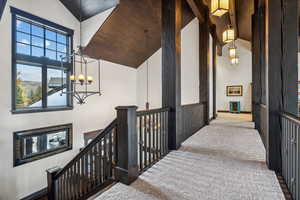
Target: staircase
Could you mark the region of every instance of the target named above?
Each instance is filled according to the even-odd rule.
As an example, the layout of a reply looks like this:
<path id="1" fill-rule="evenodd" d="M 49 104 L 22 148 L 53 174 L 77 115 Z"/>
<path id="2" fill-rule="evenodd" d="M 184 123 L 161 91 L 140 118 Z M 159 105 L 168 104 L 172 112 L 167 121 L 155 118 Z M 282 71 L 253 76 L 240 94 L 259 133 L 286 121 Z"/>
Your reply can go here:
<path id="1" fill-rule="evenodd" d="M 117 107 L 117 119 L 113 120 L 103 131 L 84 148 L 62 169 L 57 167 L 47 170 L 48 184 L 48 199 L 53 200 L 86 199 L 102 190 L 113 183 L 119 181 L 122 183 L 129 184 L 136 180 L 139 175 L 148 169 L 168 153 L 168 117 L 169 109 L 160 109 L 137 112 L 135 106 L 128 107 Z"/>

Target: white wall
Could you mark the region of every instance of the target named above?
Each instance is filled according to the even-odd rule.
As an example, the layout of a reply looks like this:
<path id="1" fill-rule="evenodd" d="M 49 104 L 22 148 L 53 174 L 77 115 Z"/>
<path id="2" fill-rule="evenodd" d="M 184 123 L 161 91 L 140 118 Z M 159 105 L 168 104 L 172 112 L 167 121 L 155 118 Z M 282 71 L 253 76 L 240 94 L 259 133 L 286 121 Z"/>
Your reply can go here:
<path id="1" fill-rule="evenodd" d="M 250 48 L 250 42 L 245 41 L 241 40 L 237 40 L 236 43 L 237 49 L 237 53 L 239 57 L 239 61 L 240 61 L 239 65 L 231 65 L 230 62 L 228 50 L 228 46 L 223 47 L 223 53 L 221 57 L 217 55 L 217 83 L 216 87 L 217 93 L 217 110 L 229 110 L 229 101 L 241 101 L 241 111 L 251 111 L 251 94 L 252 72 L 252 56 Z M 231 85 L 243 85 L 243 97 L 226 97 L 226 87 Z"/>
<path id="2" fill-rule="evenodd" d="M 11 16 L 9 6 L 13 6 L 41 17 L 75 30 L 79 29 L 79 23 L 63 5 L 57 0 L 8 0 L 6 8 L 0 24 L 0 36 L 1 40 L 0 51 L 0 64 L 1 68 L 0 79 L 1 102 L 0 103 L 0 128 L 1 132 L 0 137 L 0 200 L 10 200 L 19 199 L 43 188 L 46 186 L 46 169 L 56 166 L 64 166 L 73 156 L 79 152 L 79 148 L 83 146 L 83 138 L 82 133 L 88 131 L 103 128 L 115 118 L 115 112 L 114 108 L 119 105 L 132 105 L 136 104 L 136 70 L 108 62 L 103 62 L 102 75 L 102 83 L 103 97 L 95 96 L 88 99 L 88 103 L 81 106 L 74 104 L 75 108 L 71 111 L 65 111 L 14 115 L 10 113 L 11 105 L 11 21 Z M 73 150 L 13 168 L 13 132 L 23 130 L 62 124 L 73 123 L 74 132 L 73 135 Z M 76 30 L 74 39 L 74 48 L 78 43 L 78 32 Z"/>
<path id="3" fill-rule="evenodd" d="M 194 19 L 182 30 L 181 39 L 181 81 L 181 99 L 182 105 L 188 104 L 199 103 L 199 24 L 198 19 Z M 162 66 L 161 59 L 162 61 L 161 49 L 149 58 L 149 98 L 150 108 L 157 108 L 161 107 L 162 97 L 162 76 L 161 72 L 162 70 Z M 137 101 L 139 109 L 145 109 L 146 95 L 146 83 L 147 78 L 146 73 L 147 71 L 146 62 L 140 66 L 137 71 Z"/>
<path id="4" fill-rule="evenodd" d="M 115 8 L 116 7 L 114 7 L 105 11 L 90 18 L 82 22 L 82 45 L 85 46 L 88 44 L 94 35 L 99 29 L 103 23 L 104 23 L 108 16 L 112 13 Z"/>

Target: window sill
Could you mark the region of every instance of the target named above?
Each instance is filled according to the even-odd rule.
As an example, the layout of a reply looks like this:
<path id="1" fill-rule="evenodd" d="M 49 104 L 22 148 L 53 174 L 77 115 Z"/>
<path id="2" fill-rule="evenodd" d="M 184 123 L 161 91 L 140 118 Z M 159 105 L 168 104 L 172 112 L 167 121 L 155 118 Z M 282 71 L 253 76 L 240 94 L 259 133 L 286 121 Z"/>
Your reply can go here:
<path id="1" fill-rule="evenodd" d="M 23 109 L 11 110 L 11 113 L 14 114 L 23 114 L 34 113 L 49 112 L 60 111 L 64 111 L 73 110 L 73 106 L 68 106 L 70 107 L 58 107 L 42 108 L 37 108 L 27 109 Z"/>

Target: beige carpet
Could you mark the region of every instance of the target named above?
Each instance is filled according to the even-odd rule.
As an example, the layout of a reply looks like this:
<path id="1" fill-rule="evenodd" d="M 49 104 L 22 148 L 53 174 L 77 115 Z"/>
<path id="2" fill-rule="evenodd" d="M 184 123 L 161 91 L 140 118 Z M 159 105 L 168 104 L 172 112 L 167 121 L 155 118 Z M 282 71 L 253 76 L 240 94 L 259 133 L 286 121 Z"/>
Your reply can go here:
<path id="1" fill-rule="evenodd" d="M 252 114 L 242 113 L 229 113 L 219 112 L 217 113 L 218 119 L 222 119 L 226 120 L 227 119 L 232 120 L 247 121 L 251 122 L 252 120 Z"/>
<path id="2" fill-rule="evenodd" d="M 277 200 L 284 199 L 281 189 L 274 173 L 266 168 L 265 161 L 265 152 L 257 132 L 253 128 L 253 124 L 249 122 L 222 120 L 216 120 L 183 143 L 181 150 L 171 152 L 163 159 L 142 175 L 132 185 L 128 186 L 118 183 L 95 199 L 100 200 L 161 200 L 159 199 L 168 200 Z"/>

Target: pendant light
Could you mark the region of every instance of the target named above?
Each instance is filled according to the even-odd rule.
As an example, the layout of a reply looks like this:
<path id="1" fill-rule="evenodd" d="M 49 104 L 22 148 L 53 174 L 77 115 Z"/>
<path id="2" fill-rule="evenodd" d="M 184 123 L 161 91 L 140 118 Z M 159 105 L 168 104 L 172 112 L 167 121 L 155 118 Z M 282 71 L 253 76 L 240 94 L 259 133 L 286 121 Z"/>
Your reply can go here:
<path id="1" fill-rule="evenodd" d="M 236 48 L 235 43 L 233 40 L 233 43 L 231 47 L 229 47 L 229 57 L 231 58 L 235 58 L 237 54 L 237 46 Z"/>
<path id="2" fill-rule="evenodd" d="M 147 75 L 146 82 L 146 105 L 145 103 L 146 110 L 149 110 L 150 109 L 149 96 L 149 59 L 147 59 L 146 62 L 146 77 Z M 144 31 L 145 35 L 146 51 L 148 50 L 148 30 L 146 30 Z"/>
<path id="3" fill-rule="evenodd" d="M 234 41 L 235 37 L 235 32 L 233 28 L 230 27 L 224 31 L 223 34 L 223 42 L 226 43 L 230 43 L 230 42 Z"/>
<path id="4" fill-rule="evenodd" d="M 220 17 L 224 15 L 225 13 L 229 12 L 229 0 L 211 0 L 211 13 L 212 15 Z"/>
<path id="5" fill-rule="evenodd" d="M 234 65 L 240 64 L 239 63 L 239 58 L 237 56 L 233 58 L 231 58 L 231 64 Z"/>
<path id="6" fill-rule="evenodd" d="M 62 68 L 69 68 L 72 66 L 71 74 L 69 74 L 67 87 L 69 88 L 69 91 L 62 90 L 61 94 L 67 94 L 71 95 L 76 99 L 78 104 L 84 104 L 87 98 L 93 95 L 97 94 L 101 97 L 101 73 L 100 75 L 101 67 L 101 61 L 94 59 L 88 57 L 83 54 L 82 39 L 82 0 L 80 0 L 80 44 L 78 47 L 77 51 L 73 51 L 65 57 L 61 56 L 61 64 Z M 98 73 L 98 88 L 93 86 L 94 81 L 94 77 L 89 74 L 88 70 L 94 68 L 93 73 Z M 64 71 L 62 71 L 61 78 L 63 85 L 63 80 L 65 80 L 64 75 Z M 78 74 L 76 69 L 79 64 L 80 70 Z M 89 89 L 92 85 L 94 89 Z"/>

